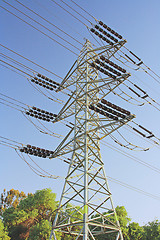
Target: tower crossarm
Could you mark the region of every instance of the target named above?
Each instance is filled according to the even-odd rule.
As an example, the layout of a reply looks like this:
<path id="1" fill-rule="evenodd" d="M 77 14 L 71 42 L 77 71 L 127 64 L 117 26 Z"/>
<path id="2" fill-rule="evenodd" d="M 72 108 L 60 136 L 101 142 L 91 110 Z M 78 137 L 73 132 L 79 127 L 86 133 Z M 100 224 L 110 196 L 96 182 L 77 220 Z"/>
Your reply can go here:
<path id="1" fill-rule="evenodd" d="M 67 154 L 73 151 L 73 144 L 75 141 L 80 143 L 79 144 L 75 150 L 77 150 L 84 147 L 84 144 L 80 142 L 82 141 L 80 139 L 84 137 L 86 134 L 89 136 L 94 133 L 97 132 L 99 133 L 99 137 L 95 135 L 95 140 L 96 138 L 100 140 L 104 138 L 115 131 L 121 127 L 126 124 L 134 118 L 135 118 L 135 115 L 132 115 L 128 116 L 124 119 L 120 119 L 116 121 L 110 121 L 109 119 L 105 118 L 101 118 L 99 119 L 101 124 L 85 132 L 81 133 L 81 131 L 77 132 L 75 136 L 71 139 L 68 141 L 69 136 L 70 136 L 73 131 L 73 127 L 67 135 L 59 145 L 54 152 L 54 154 L 49 158 L 53 158 Z M 94 121 L 96 120 L 94 118 L 94 120 L 90 120 L 89 122 Z"/>
<path id="2" fill-rule="evenodd" d="M 120 49 L 126 42 L 126 40 L 124 40 L 117 43 L 116 43 L 112 46 L 108 45 L 104 46 L 98 48 L 90 49 L 83 55 L 80 61 L 79 61 L 77 66 L 76 67 L 77 61 L 77 59 L 74 63 L 62 81 L 60 85 L 56 91 L 60 91 L 73 85 L 77 82 L 77 75 L 74 75 L 79 67 L 80 67 L 86 63 L 85 55 L 90 54 L 90 56 L 88 59 L 89 61 L 93 59 L 93 60 L 97 57 L 103 54 L 105 55 L 107 59 L 111 58 L 116 52 L 120 50 Z M 92 54 L 93 53 L 95 54 Z"/>

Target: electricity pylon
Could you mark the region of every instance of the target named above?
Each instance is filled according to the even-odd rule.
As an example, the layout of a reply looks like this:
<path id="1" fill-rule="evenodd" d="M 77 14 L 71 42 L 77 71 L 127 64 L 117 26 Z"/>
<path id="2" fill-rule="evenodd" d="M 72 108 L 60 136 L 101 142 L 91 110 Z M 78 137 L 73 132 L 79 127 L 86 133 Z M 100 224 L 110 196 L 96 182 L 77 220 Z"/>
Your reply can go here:
<path id="1" fill-rule="evenodd" d="M 119 223 L 113 203 L 104 168 L 104 164 L 101 158 L 99 141 L 113 132 L 135 117 L 127 111 L 115 105 L 110 103 L 104 99 L 109 93 L 129 77 L 129 74 L 122 74 L 113 79 L 113 76 L 106 71 L 107 78 L 99 77 L 99 69 L 95 63 L 100 56 L 106 57 L 108 59 L 116 53 L 123 45 L 126 41 L 122 41 L 112 46 L 105 46 L 100 48 L 94 49 L 88 39 L 83 47 L 75 64 L 74 64 L 59 88 L 59 90 L 74 85 L 76 89 L 57 116 L 55 122 L 66 118 L 74 114 L 75 122 L 74 126 L 57 148 L 52 156 L 52 158 L 70 153 L 72 154 L 68 171 L 59 204 L 54 221 L 50 238 L 51 240 L 53 235 L 55 240 L 57 231 L 70 234 L 75 237 L 76 240 L 81 239 L 85 240 L 94 239 L 98 236 L 110 235 L 115 236 L 115 240 L 123 240 L 123 238 Z M 110 105 L 110 109 L 104 105 L 99 102 L 102 102 Z M 73 137 L 68 140 L 72 133 Z"/>

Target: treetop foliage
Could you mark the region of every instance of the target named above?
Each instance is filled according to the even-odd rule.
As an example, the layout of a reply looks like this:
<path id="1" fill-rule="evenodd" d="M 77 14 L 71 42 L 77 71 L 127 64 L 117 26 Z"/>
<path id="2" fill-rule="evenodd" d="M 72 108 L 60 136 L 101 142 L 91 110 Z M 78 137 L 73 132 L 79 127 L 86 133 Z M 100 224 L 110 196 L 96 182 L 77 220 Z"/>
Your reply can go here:
<path id="1" fill-rule="evenodd" d="M 23 192 L 18 192 L 20 191 L 12 189 L 9 191 L 4 190 L 1 195 L 0 204 L 0 240 L 44 240 L 49 239 L 52 223 L 54 219 L 55 215 L 54 210 L 58 207 L 58 203 L 56 200 L 56 194 L 52 193 L 51 189 L 47 189 L 39 190 L 32 194 L 31 193 L 27 195 Z M 157 220 L 150 222 L 146 226 L 141 226 L 135 222 L 131 222 L 131 220 L 128 216 L 128 214 L 124 206 L 117 206 L 116 209 L 117 216 L 119 220 L 123 234 L 125 240 L 160 240 L 160 222 Z M 74 240 L 76 236 L 72 236 L 68 234 L 60 233 L 56 232 L 57 240 Z M 109 235 L 103 234 L 103 236 L 97 237 L 96 240 L 115 240 L 115 237 L 113 235 Z M 77 211 L 75 214 L 75 219 L 82 218 L 83 216 L 83 211 Z M 65 210 L 72 213 L 72 206 L 68 206 L 70 207 Z M 109 220 L 112 221 L 112 215 Z"/>

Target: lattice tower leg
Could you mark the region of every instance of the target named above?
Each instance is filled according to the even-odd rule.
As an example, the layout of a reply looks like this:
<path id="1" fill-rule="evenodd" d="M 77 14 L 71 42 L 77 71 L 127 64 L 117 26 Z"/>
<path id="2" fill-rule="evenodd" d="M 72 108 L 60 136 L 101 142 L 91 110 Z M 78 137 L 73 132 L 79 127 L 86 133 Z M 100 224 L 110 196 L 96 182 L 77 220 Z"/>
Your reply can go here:
<path id="1" fill-rule="evenodd" d="M 99 132 L 93 130 L 99 128 L 99 114 L 89 109 L 89 104 L 98 102 L 98 74 L 97 70 L 93 70 L 90 65 L 92 58 L 95 54 L 92 50 L 91 43 L 87 41 L 79 55 L 77 73 L 76 93 L 75 114 L 75 126 L 73 150 L 72 156 L 59 205 L 53 225 L 53 229 L 50 238 L 51 240 L 53 232 L 59 231 L 63 234 L 71 234 L 77 240 L 90 240 L 88 239 L 96 240 L 98 236 L 111 236 L 116 240 L 123 240 L 122 234 L 113 203 L 104 168 L 104 165 L 101 158 L 99 140 Z M 56 236 L 54 233 L 54 239 L 56 240 Z"/>

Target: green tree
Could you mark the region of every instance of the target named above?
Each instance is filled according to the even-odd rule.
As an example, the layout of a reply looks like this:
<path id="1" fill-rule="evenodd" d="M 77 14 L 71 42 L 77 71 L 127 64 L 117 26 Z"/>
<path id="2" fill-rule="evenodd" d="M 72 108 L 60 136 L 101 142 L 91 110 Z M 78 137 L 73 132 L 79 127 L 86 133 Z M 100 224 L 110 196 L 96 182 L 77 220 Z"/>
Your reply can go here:
<path id="1" fill-rule="evenodd" d="M 3 193 L 1 193 L 0 206 L 0 213 L 1 217 L 3 213 L 7 208 L 13 207 L 16 208 L 21 200 L 25 198 L 26 198 L 26 196 L 24 192 L 23 191 L 19 192 L 18 190 L 12 189 L 6 192 L 6 188 L 5 190 L 4 188 Z"/>
<path id="2" fill-rule="evenodd" d="M 0 240 L 10 240 L 10 237 L 8 235 L 7 231 L 6 231 L 2 221 L 0 218 Z"/>
<path id="3" fill-rule="evenodd" d="M 143 227 L 144 231 L 144 238 L 143 236 L 142 240 L 160 240 L 160 222 L 157 221 L 159 220 L 155 220 L 155 221 L 150 222 L 146 225 Z"/>
<path id="4" fill-rule="evenodd" d="M 139 226 L 139 224 L 135 222 L 133 222 L 129 224 L 128 229 L 128 235 L 129 239 L 136 240 L 142 240 L 144 235 L 144 231 L 143 227 Z"/>
<path id="5" fill-rule="evenodd" d="M 38 229 L 40 231 L 38 240 L 39 239 L 46 239 L 46 235 L 48 237 L 50 233 L 50 228 L 48 220 L 54 218 L 54 213 L 52 216 L 52 214 L 57 206 L 57 203 L 55 199 L 56 198 L 56 194 L 52 193 L 50 189 L 37 190 L 35 194 L 28 194 L 28 196 L 24 199 L 22 199 L 16 207 L 11 206 L 11 207 L 6 208 L 2 215 L 5 226 L 8 228 L 9 234 L 12 240 L 33 239 L 31 240 L 37 239 L 37 233 Z M 32 234 L 32 237 L 30 237 L 30 234 Z M 42 230 L 43 227 L 43 232 Z"/>

